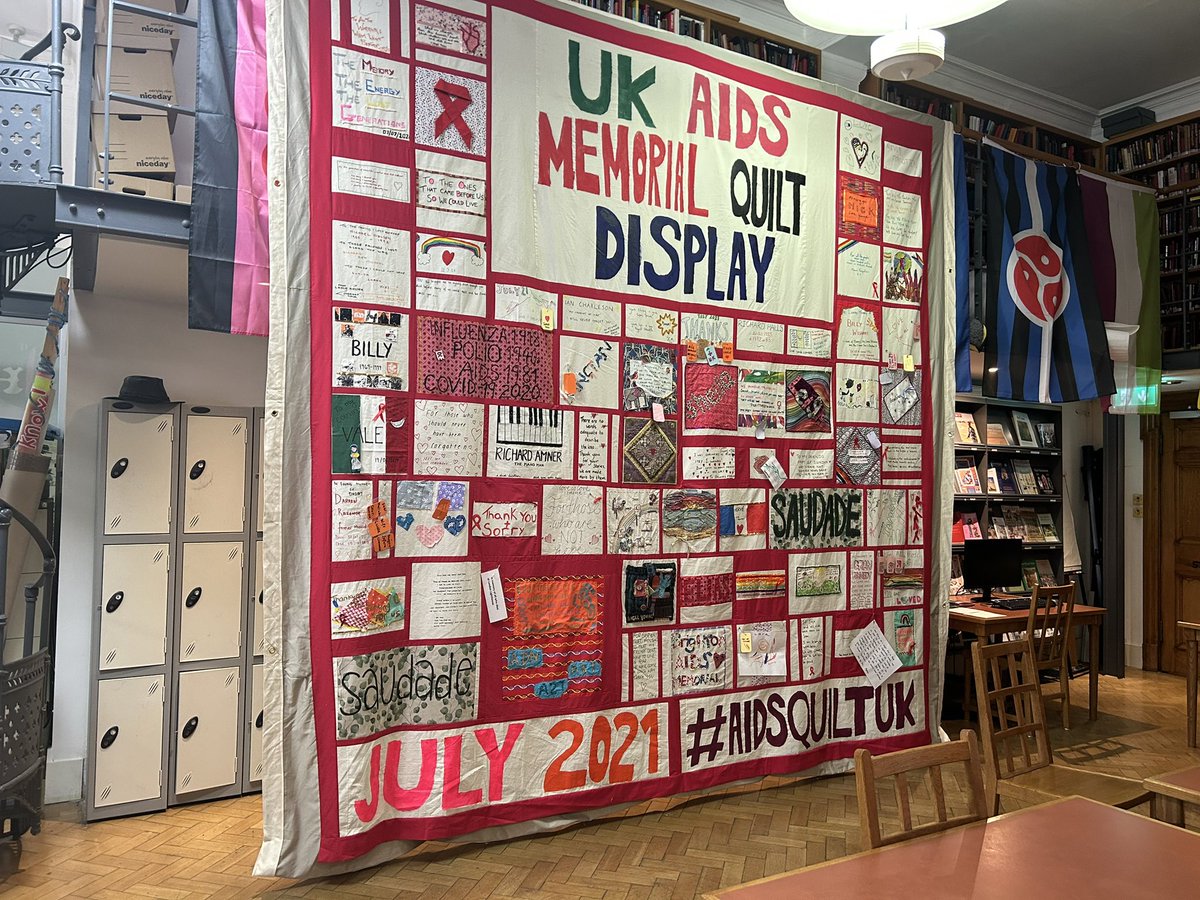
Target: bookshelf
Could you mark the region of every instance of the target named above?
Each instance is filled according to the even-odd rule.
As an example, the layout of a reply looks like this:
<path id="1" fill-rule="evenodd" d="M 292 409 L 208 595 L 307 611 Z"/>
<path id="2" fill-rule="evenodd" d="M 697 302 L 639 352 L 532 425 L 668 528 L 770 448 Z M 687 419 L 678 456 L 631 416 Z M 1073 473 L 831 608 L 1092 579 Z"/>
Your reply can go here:
<path id="1" fill-rule="evenodd" d="M 1037 572 L 1058 584 L 1063 584 L 1063 521 L 1062 420 L 1061 407 L 985 398 L 976 394 L 957 394 L 956 402 L 955 469 L 973 467 L 979 493 L 967 491 L 971 477 L 955 473 L 956 491 L 953 504 L 952 573 L 959 575 L 961 555 L 971 517 L 978 521 L 979 537 L 994 538 L 1021 536 L 1024 542 L 1023 560 L 1027 571 L 1025 582 Z M 997 484 L 989 484 L 988 469 L 997 469 Z M 1027 434 L 1013 413 L 1031 426 Z M 998 444 L 998 429 L 1002 430 L 1008 443 Z M 1032 585 L 1025 583 L 1022 590 L 1030 590 Z M 1053 439 L 1045 430 L 1053 428 Z M 1003 470 L 1009 473 L 1006 478 L 998 473 Z"/>
<path id="2" fill-rule="evenodd" d="M 859 92 L 949 121 L 964 136 L 975 140 L 990 137 L 1044 154 L 1056 162 L 1068 161 L 1099 171 L 1101 143 L 977 101 L 964 95 L 916 82 L 883 81 L 869 72 L 859 86 Z"/>
<path id="3" fill-rule="evenodd" d="M 1200 349 L 1200 111 L 1134 130 L 1108 141 L 1103 148 L 1108 171 L 1156 188 L 1159 192 L 1160 238 L 1160 301 L 1164 353 L 1186 353 L 1192 360 L 1178 359 L 1178 367 L 1192 367 Z M 1164 359 L 1164 368 L 1170 367 L 1170 361 Z"/>
<path id="4" fill-rule="evenodd" d="M 818 49 L 782 39 L 778 35 L 760 30 L 741 22 L 739 18 L 687 2 L 658 2 L 654 0 L 575 0 L 581 5 L 730 50 L 814 78 L 820 78 L 821 54 Z"/>

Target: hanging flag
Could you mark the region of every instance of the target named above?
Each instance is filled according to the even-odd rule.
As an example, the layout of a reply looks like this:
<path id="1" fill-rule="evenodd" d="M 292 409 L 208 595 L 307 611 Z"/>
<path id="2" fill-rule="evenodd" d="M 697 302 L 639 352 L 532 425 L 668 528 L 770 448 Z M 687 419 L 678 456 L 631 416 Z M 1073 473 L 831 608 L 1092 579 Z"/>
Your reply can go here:
<path id="1" fill-rule="evenodd" d="M 198 16 L 198 52 L 195 151 L 189 256 L 189 324 L 191 328 L 239 334 L 266 335 L 268 324 L 268 280 L 266 152 L 267 115 L 266 104 L 265 10 L 263 0 L 200 0 Z"/>
<path id="2" fill-rule="evenodd" d="M 1108 324 L 1110 348 L 1117 388 L 1109 412 L 1128 414 L 1158 414 L 1162 363 L 1159 285 L 1159 215 L 1154 191 L 1087 173 L 1080 173 L 1084 218 L 1099 304 L 1104 322 Z"/>
<path id="3" fill-rule="evenodd" d="M 954 134 L 955 223 L 956 332 L 955 375 L 957 392 L 969 393 L 972 389 L 969 342 L 971 314 L 970 290 L 969 225 L 967 184 L 963 135 Z"/>
<path id="4" fill-rule="evenodd" d="M 987 331 L 983 393 L 990 397 L 1055 403 L 1111 396 L 1115 391 L 1112 364 L 1092 272 L 1078 176 L 1075 170 L 1022 158 L 985 141 L 984 164 L 991 177 L 987 211 L 989 228 L 986 250 L 988 276 Z"/>

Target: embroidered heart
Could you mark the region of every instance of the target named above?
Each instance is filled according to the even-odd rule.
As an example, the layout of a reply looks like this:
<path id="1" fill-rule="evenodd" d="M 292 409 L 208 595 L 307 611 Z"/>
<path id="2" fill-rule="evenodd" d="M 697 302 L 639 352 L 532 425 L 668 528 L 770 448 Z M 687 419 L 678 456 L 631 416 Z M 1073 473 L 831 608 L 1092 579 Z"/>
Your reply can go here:
<path id="1" fill-rule="evenodd" d="M 856 137 L 851 140 L 851 146 L 855 157 L 859 166 L 862 166 L 869 152 L 869 144 L 859 138 Z"/>
<path id="2" fill-rule="evenodd" d="M 714 665 L 715 668 L 720 668 L 726 660 L 726 654 L 722 653 L 715 653 L 713 657 Z"/>
<path id="3" fill-rule="evenodd" d="M 414 520 L 414 517 L 412 513 L 408 513 L 403 516 L 398 516 L 395 523 L 406 531 L 410 530 Z"/>
<path id="4" fill-rule="evenodd" d="M 449 250 L 444 250 L 442 254 L 442 260 L 445 266 L 450 266 L 454 259 L 454 255 L 453 251 Z"/>
<path id="5" fill-rule="evenodd" d="M 457 536 L 464 528 L 466 523 L 466 519 L 464 515 L 446 517 L 443 523 L 446 531 L 450 532 L 452 536 Z"/>
<path id="6" fill-rule="evenodd" d="M 443 529 L 437 526 L 417 525 L 416 529 L 417 537 L 421 544 L 427 548 L 431 549 L 439 543 L 444 533 Z"/>
<path id="7" fill-rule="evenodd" d="M 736 528 L 737 532 L 740 536 L 744 531 L 744 527 L 743 525 L 739 523 Z"/>

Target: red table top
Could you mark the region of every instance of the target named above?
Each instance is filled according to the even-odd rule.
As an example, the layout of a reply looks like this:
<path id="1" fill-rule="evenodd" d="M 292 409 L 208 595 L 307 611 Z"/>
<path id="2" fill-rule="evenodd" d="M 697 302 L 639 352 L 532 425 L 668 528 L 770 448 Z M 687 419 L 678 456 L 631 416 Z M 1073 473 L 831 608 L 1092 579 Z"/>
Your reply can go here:
<path id="1" fill-rule="evenodd" d="M 858 898 L 911 896 L 923 898 L 1018 898 L 1087 896 L 1088 900 L 1157 896 L 1179 896 L 1200 878 L 1200 835 L 1077 796 L 1007 814 L 979 823 L 721 891 L 711 896 L 733 900 L 753 900 L 786 897 L 837 897 Z"/>
<path id="2" fill-rule="evenodd" d="M 1145 784 L 1149 789 L 1195 803 L 1200 803 L 1200 765 L 1145 779 Z"/>

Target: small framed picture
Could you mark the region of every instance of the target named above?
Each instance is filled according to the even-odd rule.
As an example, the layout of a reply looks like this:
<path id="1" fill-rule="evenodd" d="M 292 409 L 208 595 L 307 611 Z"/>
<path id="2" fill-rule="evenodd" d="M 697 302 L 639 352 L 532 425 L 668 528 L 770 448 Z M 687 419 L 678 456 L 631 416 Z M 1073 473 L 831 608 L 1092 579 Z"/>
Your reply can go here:
<path id="1" fill-rule="evenodd" d="M 1051 448 L 1056 447 L 1056 431 L 1054 423 L 1038 423 L 1036 426 L 1037 435 L 1039 442 L 1042 447 Z"/>
<path id="2" fill-rule="evenodd" d="M 1035 447 L 1039 446 L 1032 423 L 1027 413 L 1015 409 L 1011 414 L 1018 445 L 1024 447 Z"/>

